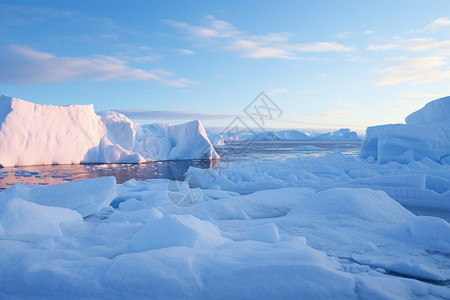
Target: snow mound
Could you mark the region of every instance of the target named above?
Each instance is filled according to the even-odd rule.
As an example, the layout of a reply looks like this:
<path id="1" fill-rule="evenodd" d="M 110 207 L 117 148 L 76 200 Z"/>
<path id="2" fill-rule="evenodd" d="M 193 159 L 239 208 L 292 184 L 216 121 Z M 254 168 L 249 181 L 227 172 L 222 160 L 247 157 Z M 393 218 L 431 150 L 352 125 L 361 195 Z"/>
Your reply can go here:
<path id="1" fill-rule="evenodd" d="M 30 186 L 19 183 L 0 193 L 0 202 L 18 198 L 41 205 L 68 208 L 76 211 L 84 217 L 100 212 L 102 208 L 107 207 L 116 196 L 116 181 L 114 177 L 101 177 L 103 178 L 88 179 L 46 186 Z"/>
<path id="2" fill-rule="evenodd" d="M 130 247 L 133 252 L 141 252 L 153 249 L 181 246 L 195 248 L 211 248 L 225 243 L 229 240 L 222 237 L 218 228 L 209 222 L 201 220 L 191 215 L 168 215 L 158 220 L 147 224 L 133 236 L 130 243 Z"/>
<path id="3" fill-rule="evenodd" d="M 171 126 L 158 124 L 146 125 L 140 125 L 133 122 L 122 114 L 109 111 L 95 114 L 93 105 L 80 105 L 58 106 L 36 104 L 19 99 L 5 96 L 0 96 L 0 164 L 4 166 L 14 166 L 56 164 L 100 163 L 136 163 L 159 160 L 196 159 L 210 159 L 219 158 L 208 138 L 202 125 L 199 121 L 193 121 L 183 124 Z"/>
<path id="4" fill-rule="evenodd" d="M 367 128 L 365 138 L 360 153 L 360 157 L 364 158 L 373 157 L 380 163 L 385 163 L 391 161 L 395 161 L 401 163 L 407 163 L 425 158 L 428 158 L 436 162 L 445 163 L 450 155 L 450 122 L 448 117 L 450 110 L 450 97 L 446 97 L 428 103 L 425 107 L 413 113 L 406 118 L 406 124 L 395 124 L 375 126 Z"/>
<path id="5" fill-rule="evenodd" d="M 262 225 L 258 226 L 251 229 L 245 234 L 244 239 L 248 240 L 252 240 L 269 243 L 274 243 L 280 240 L 279 232 L 277 226 L 273 223 L 269 223 Z"/>
<path id="6" fill-rule="evenodd" d="M 323 218 L 328 220 L 354 218 L 370 222 L 391 223 L 401 223 L 406 221 L 406 218 L 414 215 L 404 208 L 397 202 L 388 196 L 385 192 L 368 189 L 346 188 L 332 188 L 327 190 L 320 192 L 312 196 L 303 198 L 289 213 L 288 216 L 303 217 L 316 217 Z"/>
<path id="7" fill-rule="evenodd" d="M 79 225 L 83 223 L 82 216 L 73 210 L 56 207 L 49 207 L 26 201 L 19 198 L 4 200 L 0 201 L 0 238 L 16 240 L 27 242 L 37 242 L 43 239 L 50 238 L 57 238 L 63 236 L 62 226 L 66 225 L 68 226 Z"/>

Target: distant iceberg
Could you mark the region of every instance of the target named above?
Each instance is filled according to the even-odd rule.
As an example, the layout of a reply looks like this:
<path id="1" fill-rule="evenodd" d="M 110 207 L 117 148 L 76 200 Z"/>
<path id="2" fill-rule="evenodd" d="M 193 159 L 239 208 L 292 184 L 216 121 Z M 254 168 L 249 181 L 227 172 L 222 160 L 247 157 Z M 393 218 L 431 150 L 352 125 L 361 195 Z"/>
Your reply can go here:
<path id="1" fill-rule="evenodd" d="M 450 163 L 450 97 L 445 97 L 430 102 L 421 109 L 407 116 L 405 120 L 406 124 L 393 124 L 368 127 L 366 131 L 366 135 L 359 155 L 363 158 L 373 157 L 379 163 L 385 163 L 390 161 L 394 161 L 402 163 L 407 163 L 427 158 L 439 163 Z"/>
<path id="2" fill-rule="evenodd" d="M 212 159 L 219 158 L 207 136 L 205 131 L 200 121 L 193 121 L 178 125 L 157 124 L 141 125 L 133 122 L 120 113 L 110 111 L 96 114 L 92 105 L 80 105 L 58 106 L 36 104 L 8 96 L 0 96 L 0 164 L 4 166 L 15 166 L 57 164 L 102 163 L 138 163 L 151 161 L 187 159 Z"/>
<path id="3" fill-rule="evenodd" d="M 209 138 L 213 141 L 215 145 L 222 145 L 223 141 L 242 140 L 247 140 L 268 141 L 275 140 L 298 141 L 307 141 L 311 140 L 322 141 L 360 141 L 362 140 L 357 133 L 347 128 L 343 128 L 333 132 L 308 134 L 304 132 L 297 130 L 266 131 L 258 132 L 244 131 L 237 134 L 230 131 L 225 132 L 219 135 L 210 133 Z"/>
<path id="4" fill-rule="evenodd" d="M 359 141 L 363 140 L 357 135 L 357 133 L 346 128 L 343 128 L 333 132 L 320 134 L 314 137 L 313 140 L 330 141 Z"/>

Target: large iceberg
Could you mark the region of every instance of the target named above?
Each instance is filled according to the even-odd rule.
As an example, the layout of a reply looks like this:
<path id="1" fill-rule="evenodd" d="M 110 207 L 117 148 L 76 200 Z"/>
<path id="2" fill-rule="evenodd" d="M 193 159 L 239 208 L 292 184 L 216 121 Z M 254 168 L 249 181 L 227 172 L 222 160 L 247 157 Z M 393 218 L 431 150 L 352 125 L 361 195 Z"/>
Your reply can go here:
<path id="1" fill-rule="evenodd" d="M 409 115 L 405 120 L 406 124 L 393 124 L 368 127 L 366 131 L 366 135 L 359 155 L 363 158 L 373 157 L 379 163 L 385 163 L 389 161 L 393 161 L 404 163 L 422 159 L 426 157 L 436 162 L 447 163 L 450 161 L 450 97 L 445 97 L 430 102 L 421 109 Z"/>
<path id="2" fill-rule="evenodd" d="M 56 164 L 101 163 L 137 163 L 150 161 L 186 159 L 214 159 L 218 156 L 208 138 L 202 125 L 199 121 L 193 121 L 183 124 L 173 126 L 164 124 L 141 125 L 133 122 L 120 113 L 110 111 L 96 114 L 92 105 L 80 105 L 58 106 L 36 104 L 19 99 L 6 96 L 0 96 L 0 164 L 4 166 L 14 166 Z"/>

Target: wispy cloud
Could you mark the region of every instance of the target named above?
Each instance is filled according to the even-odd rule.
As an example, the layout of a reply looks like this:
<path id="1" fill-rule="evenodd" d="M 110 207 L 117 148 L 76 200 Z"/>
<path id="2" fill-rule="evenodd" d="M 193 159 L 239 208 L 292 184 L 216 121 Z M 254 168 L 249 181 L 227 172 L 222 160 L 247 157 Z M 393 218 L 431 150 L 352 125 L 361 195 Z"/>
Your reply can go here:
<path id="1" fill-rule="evenodd" d="M 414 111 L 420 109 L 423 105 L 418 104 L 409 102 L 410 101 L 398 100 L 400 101 L 395 101 L 395 105 L 389 107 L 389 109 L 393 110 L 402 111 Z"/>
<path id="2" fill-rule="evenodd" d="M 424 57 L 414 58 L 400 57 L 391 59 L 396 65 L 386 68 L 380 69 L 376 69 L 376 71 L 379 75 L 376 84 L 378 86 L 396 85 L 405 82 L 411 82 L 417 84 L 421 84 L 438 81 L 445 79 L 450 79 L 450 71 L 448 67 L 447 58 L 443 56 L 433 56 L 429 57 Z"/>
<path id="3" fill-rule="evenodd" d="M 371 30 L 367 30 L 362 33 L 365 35 L 370 35 L 375 34 L 375 31 Z"/>
<path id="4" fill-rule="evenodd" d="M 316 118 L 327 118 L 325 119 L 333 118 L 337 118 L 346 117 L 354 114 L 345 111 L 339 110 L 332 110 L 330 111 L 326 111 L 313 113 L 309 113 L 308 115 Z"/>
<path id="5" fill-rule="evenodd" d="M 275 96 L 281 94 L 287 93 L 288 91 L 288 89 L 286 88 L 274 88 L 276 89 L 272 89 L 266 92 L 267 95 L 271 96 Z"/>
<path id="6" fill-rule="evenodd" d="M 420 33 L 425 32 L 432 33 L 441 31 L 446 29 L 450 29 L 450 19 L 443 17 L 433 21 L 423 28 L 419 29 L 412 30 L 411 32 L 414 33 Z"/>
<path id="7" fill-rule="evenodd" d="M 208 120 L 230 120 L 234 119 L 237 115 L 215 113 L 198 111 L 173 110 L 155 111 L 143 110 L 131 109 L 113 110 L 120 113 L 121 113 L 131 119 L 140 120 L 189 120 L 193 119 Z"/>
<path id="8" fill-rule="evenodd" d="M 375 45 L 369 45 L 366 50 L 376 51 L 380 51 L 393 50 L 393 49 L 410 51 L 415 52 L 427 52 L 431 53 L 435 55 L 450 55 L 450 40 L 438 41 L 432 38 L 413 38 L 409 39 L 395 38 L 391 43 Z"/>
<path id="9" fill-rule="evenodd" d="M 353 103 L 350 103 L 343 101 L 336 101 L 336 103 L 344 106 L 350 107 L 354 107 L 357 106 Z"/>
<path id="10" fill-rule="evenodd" d="M 103 17 L 93 17 L 76 10 L 62 10 L 44 6 L 30 5 L 0 5 L 0 26 L 7 28 L 29 26 L 33 26 L 41 24 L 54 24 L 55 30 L 59 30 L 58 28 L 62 23 L 65 26 L 66 38 L 90 41 L 101 39 L 117 39 L 120 34 L 137 34 L 134 31 L 116 24 L 111 19 Z M 90 35 L 76 33 L 80 27 L 89 27 Z"/>
<path id="11" fill-rule="evenodd" d="M 166 120 L 164 121 L 173 120 L 182 120 L 182 121 L 195 119 L 202 120 L 226 120 L 231 121 L 238 117 L 242 119 L 250 119 L 247 114 L 239 115 L 217 113 L 198 111 L 175 110 L 155 111 L 132 109 L 118 109 L 113 111 L 115 111 L 123 114 L 129 118 L 135 120 L 146 120 L 155 121 Z M 326 126 L 332 128 L 349 127 L 360 128 L 346 124 L 333 124 L 321 122 L 314 122 L 297 118 L 293 115 L 287 113 L 287 117 L 273 118 L 272 121 L 282 124 L 295 124 L 321 126 Z M 249 127 L 256 125 L 249 120 Z"/>
<path id="12" fill-rule="evenodd" d="M 87 80 L 101 81 L 114 80 L 121 80 L 125 81 L 136 80 L 145 80 L 157 82 L 166 85 L 179 87 L 193 84 L 189 80 L 182 78 L 174 78 L 169 73 L 163 74 L 127 66 L 127 61 L 108 56 L 101 55 L 88 57 L 71 57 L 63 56 L 59 57 L 49 53 L 41 52 L 35 50 L 28 47 L 17 45 L 11 45 L 4 47 L 0 47 L 0 82 L 19 85 L 27 85 L 39 83 Z"/>
<path id="13" fill-rule="evenodd" d="M 193 25 L 188 23 L 171 20 L 165 20 L 164 22 L 173 27 L 183 30 L 192 41 L 197 45 L 201 44 L 210 47 L 213 45 L 216 49 L 239 53 L 241 57 L 258 58 L 298 59 L 296 52 L 345 52 L 352 51 L 353 48 L 334 42 L 290 43 L 291 34 L 287 32 L 274 33 L 270 33 L 263 35 L 253 35 L 245 33 L 232 24 L 226 21 L 217 19 L 213 16 L 209 15 L 205 18 L 203 26 Z"/>
<path id="14" fill-rule="evenodd" d="M 189 49 L 175 49 L 176 52 L 187 55 L 194 55 L 195 53 L 195 52 Z"/>
<path id="15" fill-rule="evenodd" d="M 406 93 L 401 95 L 401 97 L 409 99 L 419 98 L 422 99 L 435 99 L 443 96 L 442 94 L 434 93 L 429 93 L 421 91 L 411 91 L 413 92 Z"/>
<path id="16" fill-rule="evenodd" d="M 335 38 L 338 39 L 346 39 L 352 36 L 353 34 L 353 32 L 347 31 L 341 31 L 334 35 Z"/>

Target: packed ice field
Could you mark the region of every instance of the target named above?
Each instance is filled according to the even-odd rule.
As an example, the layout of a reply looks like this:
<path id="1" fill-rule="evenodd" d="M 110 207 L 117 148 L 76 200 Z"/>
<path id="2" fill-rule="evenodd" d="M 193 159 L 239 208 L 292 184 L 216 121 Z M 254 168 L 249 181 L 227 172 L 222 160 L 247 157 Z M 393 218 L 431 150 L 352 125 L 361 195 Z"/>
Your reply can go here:
<path id="1" fill-rule="evenodd" d="M 406 124 L 369 127 L 359 156 L 349 156 L 336 151 L 321 157 L 301 157 L 282 160 L 222 163 L 212 169 L 188 168 L 185 181 L 158 179 L 139 181 L 133 179 L 118 185 L 114 177 L 88 179 L 47 186 L 14 185 L 0 194 L 0 299 L 78 299 L 83 298 L 124 299 L 450 299 L 450 291 L 450 153 L 449 98 L 443 98 L 432 102 L 407 118 Z"/>

